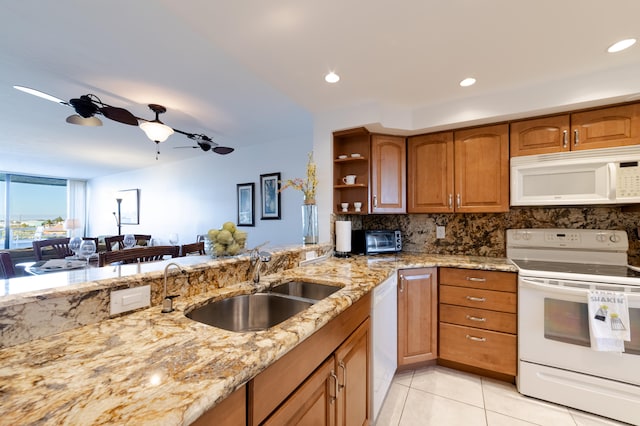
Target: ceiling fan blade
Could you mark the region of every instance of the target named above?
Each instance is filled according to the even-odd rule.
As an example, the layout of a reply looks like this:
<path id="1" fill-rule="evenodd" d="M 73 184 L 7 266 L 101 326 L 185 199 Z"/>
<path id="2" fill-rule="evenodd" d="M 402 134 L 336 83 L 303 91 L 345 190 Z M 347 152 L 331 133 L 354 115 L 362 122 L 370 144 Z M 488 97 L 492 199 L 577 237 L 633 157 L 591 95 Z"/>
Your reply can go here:
<path id="1" fill-rule="evenodd" d="M 212 149 L 215 153 L 222 155 L 225 155 L 230 153 L 234 151 L 234 149 L 229 147 L 228 147 L 217 146 Z"/>
<path id="2" fill-rule="evenodd" d="M 47 100 L 65 105 L 69 105 L 67 102 L 54 96 L 48 94 L 35 89 L 23 86 L 15 85 L 13 87 L 18 90 Z"/>
<path id="3" fill-rule="evenodd" d="M 175 149 L 192 148 L 194 149 L 198 149 L 201 147 L 197 146 L 180 146 L 178 147 L 172 147 Z"/>
<path id="4" fill-rule="evenodd" d="M 136 126 L 138 126 L 138 120 L 132 113 L 127 110 L 123 108 L 108 106 L 104 106 L 99 108 L 100 112 L 106 117 L 112 120 L 125 124 Z"/>

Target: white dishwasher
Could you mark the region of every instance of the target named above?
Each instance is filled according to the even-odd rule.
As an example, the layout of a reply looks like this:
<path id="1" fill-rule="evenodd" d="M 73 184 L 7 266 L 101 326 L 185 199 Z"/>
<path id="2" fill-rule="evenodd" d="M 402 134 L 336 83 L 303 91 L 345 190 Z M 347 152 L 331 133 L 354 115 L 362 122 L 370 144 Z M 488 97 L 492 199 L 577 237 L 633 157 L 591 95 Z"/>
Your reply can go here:
<path id="1" fill-rule="evenodd" d="M 372 353 L 372 392 L 373 396 L 372 413 L 372 419 L 374 424 L 397 368 L 397 275 L 395 274 L 373 289 L 372 314 L 372 343 L 371 347 Z"/>

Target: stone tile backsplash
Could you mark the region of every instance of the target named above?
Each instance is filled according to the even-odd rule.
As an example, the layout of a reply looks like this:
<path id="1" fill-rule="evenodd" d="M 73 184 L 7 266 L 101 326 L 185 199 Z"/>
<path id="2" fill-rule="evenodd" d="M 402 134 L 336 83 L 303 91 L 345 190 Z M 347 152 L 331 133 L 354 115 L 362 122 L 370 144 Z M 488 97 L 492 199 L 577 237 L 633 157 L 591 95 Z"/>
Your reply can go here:
<path id="1" fill-rule="evenodd" d="M 624 212 L 622 207 L 615 207 L 596 207 L 538 208 L 512 208 L 508 213 L 466 214 L 429 214 L 338 216 L 337 220 L 352 220 L 352 229 L 400 229 L 402 233 L 404 251 L 438 254 L 487 256 L 506 257 L 506 230 L 514 228 L 542 228 L 609 229 L 625 230 L 629 237 L 629 264 L 640 265 L 640 243 L 637 230 L 640 225 L 640 212 Z M 436 225 L 445 226 L 445 239 L 436 239 Z"/>

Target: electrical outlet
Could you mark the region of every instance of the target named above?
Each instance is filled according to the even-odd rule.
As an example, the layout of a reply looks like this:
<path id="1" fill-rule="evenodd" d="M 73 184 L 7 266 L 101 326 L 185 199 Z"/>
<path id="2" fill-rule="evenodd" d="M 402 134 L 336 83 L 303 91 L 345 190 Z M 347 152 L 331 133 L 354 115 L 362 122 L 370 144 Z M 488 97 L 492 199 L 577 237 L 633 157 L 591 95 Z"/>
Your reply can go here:
<path id="1" fill-rule="evenodd" d="M 141 286 L 127 289 L 112 291 L 110 294 L 110 314 L 112 315 L 137 309 L 150 306 L 150 285 Z"/>
<path id="2" fill-rule="evenodd" d="M 441 226 L 437 225 L 436 228 L 436 238 L 439 239 L 444 239 L 445 237 L 445 226 Z"/>

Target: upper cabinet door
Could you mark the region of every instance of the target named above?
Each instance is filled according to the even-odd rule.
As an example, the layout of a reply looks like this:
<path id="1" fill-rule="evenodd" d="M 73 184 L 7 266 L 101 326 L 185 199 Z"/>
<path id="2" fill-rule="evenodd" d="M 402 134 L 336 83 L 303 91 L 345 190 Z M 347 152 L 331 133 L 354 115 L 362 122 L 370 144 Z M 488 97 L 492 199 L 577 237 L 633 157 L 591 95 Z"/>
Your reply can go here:
<path id="1" fill-rule="evenodd" d="M 455 199 L 456 211 L 462 213 L 491 212 L 507 212 L 509 208 L 509 128 L 507 123 L 502 125 L 487 126 L 454 132 L 455 166 Z"/>
<path id="2" fill-rule="evenodd" d="M 640 103 L 633 104 L 575 113 L 571 115 L 572 139 L 572 150 L 604 148 L 640 144 Z"/>
<path id="3" fill-rule="evenodd" d="M 405 195 L 406 185 L 406 142 L 404 137 L 383 135 L 373 135 L 371 141 L 371 199 L 372 213 L 406 213 L 406 199 Z"/>
<path id="4" fill-rule="evenodd" d="M 571 150 L 570 117 L 568 113 L 562 115 L 519 121 L 510 124 L 510 153 L 512 157 L 517 156 L 542 154 L 566 151 Z"/>
<path id="5" fill-rule="evenodd" d="M 454 211 L 453 199 L 454 185 L 454 155 L 453 132 L 442 132 L 442 133 L 422 135 L 411 137 L 407 139 L 408 157 L 408 180 L 407 185 L 408 213 L 445 213 Z"/>

